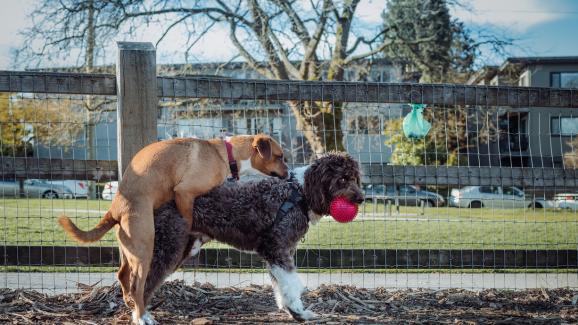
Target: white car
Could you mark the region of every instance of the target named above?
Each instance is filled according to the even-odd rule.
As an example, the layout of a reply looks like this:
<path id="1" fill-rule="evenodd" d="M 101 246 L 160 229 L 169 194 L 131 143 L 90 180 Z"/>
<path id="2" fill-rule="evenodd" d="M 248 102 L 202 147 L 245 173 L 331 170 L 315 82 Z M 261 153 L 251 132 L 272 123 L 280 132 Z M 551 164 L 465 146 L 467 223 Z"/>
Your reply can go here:
<path id="1" fill-rule="evenodd" d="M 112 200 L 118 189 L 118 181 L 113 181 L 105 183 L 104 188 L 101 195 L 103 200 Z"/>
<path id="2" fill-rule="evenodd" d="M 555 206 L 559 208 L 564 209 L 578 210 L 578 194 L 576 193 L 560 193 L 562 194 L 557 194 L 554 196 Z"/>
<path id="3" fill-rule="evenodd" d="M 89 181 L 71 180 L 49 180 L 48 183 L 64 187 L 68 189 L 72 194 L 74 198 L 87 198 L 89 189 Z"/>
<path id="4" fill-rule="evenodd" d="M 0 192 L 2 196 L 9 197 L 19 197 L 23 195 L 30 198 L 40 198 L 53 199 L 64 198 L 68 199 L 73 198 L 73 193 L 66 187 L 61 185 L 49 183 L 47 180 L 35 179 L 27 179 L 22 182 L 22 188 L 19 180 L 14 180 L 0 181 Z"/>
<path id="5" fill-rule="evenodd" d="M 480 208 L 484 207 L 495 208 L 521 208 L 534 207 L 535 202 L 526 198 L 525 193 L 521 190 L 515 187 L 485 186 L 467 186 L 461 189 L 452 189 L 448 202 L 450 206 L 466 208 Z"/>

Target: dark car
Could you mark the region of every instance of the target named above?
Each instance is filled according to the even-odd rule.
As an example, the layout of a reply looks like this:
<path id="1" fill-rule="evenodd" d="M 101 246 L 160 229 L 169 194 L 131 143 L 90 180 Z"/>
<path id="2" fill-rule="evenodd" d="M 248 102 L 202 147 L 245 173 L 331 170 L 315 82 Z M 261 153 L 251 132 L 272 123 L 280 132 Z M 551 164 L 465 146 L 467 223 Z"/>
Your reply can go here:
<path id="1" fill-rule="evenodd" d="M 364 188 L 366 200 L 371 201 L 375 203 L 379 202 L 383 202 L 405 206 L 421 206 L 422 204 L 427 207 L 440 206 L 445 205 L 445 199 L 440 195 L 433 192 L 421 190 L 411 185 L 399 185 L 397 188 L 397 194 L 395 186 L 391 185 L 375 184 L 367 184 Z"/>

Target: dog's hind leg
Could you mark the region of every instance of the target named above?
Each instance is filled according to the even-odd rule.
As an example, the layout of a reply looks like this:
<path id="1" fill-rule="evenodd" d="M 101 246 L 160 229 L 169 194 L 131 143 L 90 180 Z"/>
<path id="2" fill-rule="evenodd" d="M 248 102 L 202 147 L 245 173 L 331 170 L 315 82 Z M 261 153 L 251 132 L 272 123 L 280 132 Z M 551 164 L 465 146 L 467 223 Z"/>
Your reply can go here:
<path id="1" fill-rule="evenodd" d="M 317 317 L 316 314 L 309 310 L 305 310 L 301 298 L 301 294 L 303 290 L 303 286 L 293 267 L 284 267 L 273 263 L 269 268 L 271 276 L 276 299 L 278 306 L 286 311 L 297 321 L 304 321 L 313 319 Z"/>
<path id="2" fill-rule="evenodd" d="M 141 209 L 135 210 L 142 212 L 139 216 L 127 214 L 121 219 L 120 228 L 118 232 L 118 238 L 122 245 L 124 254 L 130 267 L 130 290 L 132 301 L 134 302 L 133 323 L 141 325 L 149 325 L 156 324 L 153 318 L 147 311 L 144 296 L 144 292 L 146 281 L 150 268 L 153 255 L 155 230 L 154 229 L 154 217 L 152 211 L 152 207 L 150 207 L 150 214 L 142 213 L 148 209 Z"/>
<path id="3" fill-rule="evenodd" d="M 130 297 L 131 296 L 130 291 L 130 266 L 126 258 L 125 253 L 122 252 L 122 246 L 119 251 L 121 252 L 121 257 L 120 266 L 117 275 L 122 291 L 124 301 L 127 307 L 133 308 Z"/>

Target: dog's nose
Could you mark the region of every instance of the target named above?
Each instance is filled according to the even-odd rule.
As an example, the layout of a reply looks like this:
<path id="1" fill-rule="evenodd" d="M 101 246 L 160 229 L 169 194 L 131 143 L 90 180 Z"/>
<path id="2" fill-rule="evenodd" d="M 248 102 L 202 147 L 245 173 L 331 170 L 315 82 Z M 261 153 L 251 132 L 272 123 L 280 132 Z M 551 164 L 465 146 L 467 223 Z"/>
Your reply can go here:
<path id="1" fill-rule="evenodd" d="M 356 199 L 356 203 L 359 204 L 363 203 L 364 201 L 364 197 L 362 196 L 358 196 Z"/>

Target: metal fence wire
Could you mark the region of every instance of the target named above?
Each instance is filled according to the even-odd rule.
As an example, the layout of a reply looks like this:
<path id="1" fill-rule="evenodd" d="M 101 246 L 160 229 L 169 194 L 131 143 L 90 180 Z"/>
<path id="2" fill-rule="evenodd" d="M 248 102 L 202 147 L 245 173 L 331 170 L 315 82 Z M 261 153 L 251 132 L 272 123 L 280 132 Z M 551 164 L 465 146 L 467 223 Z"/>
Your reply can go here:
<path id="1" fill-rule="evenodd" d="M 211 138 L 236 134 L 270 133 L 284 148 L 290 168 L 306 165 L 319 154 L 331 150 L 344 150 L 361 163 L 366 200 L 354 222 L 341 225 L 326 217 L 311 228 L 294 256 L 307 281 L 345 283 L 363 286 L 412 287 L 518 288 L 535 287 L 577 287 L 578 193 L 575 170 L 578 123 L 573 90 L 567 97 L 543 98 L 533 88 L 473 87 L 458 85 L 410 85 L 360 82 L 326 83 L 206 78 L 158 77 L 158 140 L 180 137 Z M 50 291 L 75 290 L 76 282 L 110 284 L 118 259 L 113 232 L 90 247 L 79 247 L 60 230 L 55 219 L 64 212 L 85 229 L 93 226 L 108 209 L 116 178 L 117 141 L 116 100 L 114 96 L 22 91 L 0 92 L 0 122 L 2 171 L 1 230 L 3 287 L 21 287 Z M 210 280 L 220 285 L 268 281 L 260 258 L 214 242 L 207 245 L 198 257 L 189 261 L 175 277 L 200 281 Z M 412 111 L 410 104 L 426 103 L 423 116 L 432 126 L 425 138 L 409 139 L 403 133 L 403 121 Z"/>

